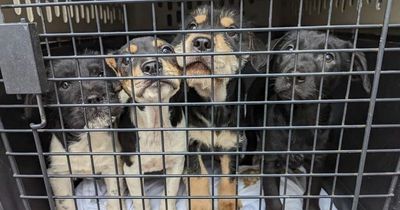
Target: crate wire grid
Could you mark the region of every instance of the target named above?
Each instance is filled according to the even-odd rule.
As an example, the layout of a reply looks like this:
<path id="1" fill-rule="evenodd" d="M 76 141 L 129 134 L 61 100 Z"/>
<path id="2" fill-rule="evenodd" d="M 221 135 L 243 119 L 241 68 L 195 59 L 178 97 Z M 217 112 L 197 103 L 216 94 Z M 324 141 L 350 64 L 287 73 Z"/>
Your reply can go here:
<path id="1" fill-rule="evenodd" d="M 353 25 L 330 25 L 334 0 L 329 0 L 328 24 L 318 26 L 302 26 L 303 0 L 300 0 L 297 26 L 288 27 L 242 28 L 242 20 L 238 29 L 210 29 L 196 30 L 196 32 L 212 33 L 232 31 L 240 32 L 240 38 L 242 33 L 247 31 L 260 32 L 268 32 L 268 48 L 264 51 L 254 51 L 250 52 L 242 51 L 226 53 L 176 53 L 172 55 L 151 54 L 115 55 L 107 55 L 104 51 L 103 40 L 104 36 L 126 36 L 126 43 L 129 43 L 130 36 L 143 35 L 152 35 L 156 37 L 168 34 L 193 33 L 193 31 L 185 30 L 185 3 L 190 1 L 172 1 L 180 4 L 182 25 L 181 29 L 175 30 L 157 30 L 155 4 L 161 1 L 146 1 L 151 3 L 151 14 L 153 25 L 153 31 L 130 31 L 128 27 L 127 4 L 140 2 L 144 0 L 120 0 L 116 1 L 45 2 L 16 5 L 1 5 L 2 9 L 13 8 L 39 8 L 43 15 L 45 7 L 78 5 L 95 5 L 95 12 L 97 32 L 75 33 L 70 12 L 68 12 L 68 21 L 69 33 L 47 33 L 45 21 L 42 14 L 41 19 L 43 33 L 39 35 L 45 42 L 47 54 L 44 59 L 50 61 L 50 70 L 54 72 L 51 60 L 64 59 L 123 57 L 149 57 L 207 55 L 215 56 L 220 55 L 243 55 L 263 53 L 269 55 L 283 53 L 293 53 L 297 55 L 301 53 L 344 52 L 377 52 L 377 61 L 374 71 L 356 72 L 331 72 L 305 73 L 293 73 L 269 74 L 269 62 L 266 68 L 267 73 L 260 75 L 224 75 L 188 76 L 184 67 L 184 76 L 158 76 L 166 79 L 180 78 L 184 80 L 190 78 L 220 78 L 228 77 L 232 78 L 265 77 L 268 84 L 268 77 L 288 76 L 335 75 L 348 76 L 346 94 L 345 99 L 323 99 L 320 93 L 318 100 L 301 100 L 269 101 L 267 93 L 264 101 L 241 101 L 239 95 L 239 100 L 234 102 L 218 102 L 196 103 L 187 102 L 187 86 L 184 82 L 185 102 L 179 103 L 148 103 L 140 104 L 146 106 L 158 106 L 161 110 L 161 106 L 185 106 L 185 128 L 165 128 L 145 129 L 141 128 L 77 129 L 45 129 L 46 122 L 45 107 L 58 108 L 60 114 L 63 107 L 79 106 L 84 107 L 99 106 L 125 106 L 136 107 L 136 104 L 107 103 L 103 104 L 60 104 L 58 100 L 57 104 L 43 104 L 41 96 L 36 95 L 37 105 L 0 104 L 0 108 L 21 108 L 30 107 L 39 109 L 42 121 L 40 124 L 32 125 L 32 129 L 5 129 L 0 123 L 0 130 L 18 187 L 26 209 L 30 209 L 28 199 L 48 199 L 51 210 L 55 209 L 54 200 L 58 198 L 81 199 L 93 198 L 98 200 L 111 197 L 98 195 L 96 186 L 96 196 L 68 196 L 56 197 L 52 195 L 50 186 L 49 178 L 77 178 L 138 177 L 142 178 L 149 177 L 219 177 L 223 176 L 246 177 L 276 176 L 277 174 L 246 174 L 224 175 L 215 174 L 203 175 L 169 175 L 165 174 L 159 175 L 142 174 L 138 175 L 123 175 L 118 171 L 114 174 L 95 174 L 93 162 L 93 155 L 112 155 L 115 159 L 118 155 L 127 154 L 138 155 L 140 161 L 140 155 L 162 155 L 165 162 L 165 155 L 211 155 L 234 154 L 239 155 L 250 154 L 261 155 L 262 159 L 264 154 L 312 154 L 314 159 L 315 154 L 336 154 L 335 173 L 288 174 L 288 160 L 286 160 L 286 173 L 278 175 L 285 178 L 285 184 L 288 177 L 333 177 L 333 193 L 327 196 L 297 195 L 280 195 L 279 198 L 311 198 L 315 197 L 342 198 L 353 198 L 352 209 L 358 209 L 359 198 L 371 198 L 382 197 L 386 198 L 384 209 L 388 209 L 399 174 L 400 161 L 394 172 L 364 172 L 367 154 L 373 153 L 400 152 L 400 149 L 368 149 L 369 138 L 372 128 L 399 128 L 400 124 L 373 124 L 374 110 L 376 102 L 399 102 L 400 98 L 376 98 L 381 74 L 399 74 L 398 70 L 381 71 L 385 51 L 398 51 L 400 48 L 385 48 L 389 27 L 399 27 L 400 24 L 389 24 L 389 18 L 392 11 L 392 0 L 388 0 L 383 24 L 359 24 L 362 5 L 362 1 L 357 2 L 357 23 Z M 295 129 L 312 129 L 316 131 L 320 129 L 341 129 L 338 150 L 316 150 L 314 145 L 313 151 L 251 151 L 219 152 L 215 151 L 207 152 L 184 152 L 180 153 L 156 152 L 152 153 L 136 152 L 129 153 L 115 152 L 105 153 L 92 152 L 72 153 L 56 153 L 44 152 L 41 147 L 39 132 L 62 132 L 64 136 L 68 131 L 89 132 L 109 131 L 114 132 L 139 131 L 162 131 L 183 130 L 187 133 L 192 130 L 201 130 L 215 132 L 221 130 L 261 130 L 265 131 L 273 129 L 285 129 L 291 132 Z M 267 126 L 265 120 L 263 127 L 240 127 L 239 124 L 235 127 L 188 128 L 188 106 L 194 106 L 203 105 L 212 107 L 212 123 L 214 114 L 214 106 L 227 105 L 233 105 L 242 106 L 256 104 L 264 104 L 264 117 L 268 104 L 291 104 L 291 111 L 294 104 L 305 104 L 344 103 L 344 107 L 341 125 L 319 125 L 318 120 L 314 126 L 292 126 L 293 110 L 291 114 L 289 126 Z M 324 49 L 312 50 L 298 50 L 298 40 L 294 51 L 271 51 L 271 32 L 297 30 L 299 29 L 314 29 L 325 30 L 327 34 Z M 66 155 L 68 159 L 72 155 L 87 155 L 91 157 L 93 174 L 89 175 L 72 174 L 70 165 L 70 174 L 60 175 L 48 175 L 44 158 L 51 155 Z M 125 31 L 113 32 L 102 32 L 97 9 L 98 4 L 122 4 L 123 10 L 123 21 Z M 392 176 L 392 184 L 387 194 L 360 194 L 362 182 L 364 176 Z M 373 84 L 370 98 L 361 98 L 353 99 L 349 98 L 351 82 L 351 76 L 363 74 L 374 75 Z M 354 29 L 354 49 L 327 49 L 327 43 L 329 35 L 333 29 Z M 37 152 L 13 152 L 6 134 L 16 132 L 33 133 Z M 367 119 L 365 124 L 345 125 L 348 103 L 368 103 L 369 107 Z M 359 29 L 366 28 L 381 29 L 379 48 L 357 48 Z M 362 149 L 340 150 L 342 144 L 344 129 L 364 129 L 364 136 Z M 38 156 L 43 174 L 20 174 L 14 156 Z M 53 37 L 64 37 L 71 38 L 74 55 L 62 56 L 52 56 L 48 40 Z M 97 37 L 100 47 L 100 55 L 93 56 L 87 55 L 78 55 L 77 44 L 77 37 Z M 22 178 L 43 178 L 48 196 L 29 195 L 25 194 Z M 339 162 L 341 154 L 361 154 L 357 173 L 339 173 Z M 342 176 L 356 176 L 356 188 L 353 195 L 334 195 L 337 179 Z M 80 81 L 81 95 L 83 100 L 82 81 L 98 80 L 147 79 L 151 77 L 129 77 L 101 78 L 86 77 L 68 78 L 48 78 L 49 81 Z M 122 195 L 111 199 L 135 198 L 139 199 L 150 198 L 168 199 L 164 196 L 145 196 L 135 197 Z M 237 199 L 259 198 L 261 203 L 262 198 L 260 186 L 260 196 L 236 196 L 230 197 Z M 268 24 L 272 25 L 273 0 L 269 4 L 269 12 Z M 239 1 L 240 21 L 243 15 L 243 0 Z M 211 200 L 220 199 L 213 190 Z M 203 1 L 214 7 L 214 1 Z M 176 196 L 175 198 L 190 198 L 187 196 Z M 354 53 L 350 62 L 354 64 Z M 263 134 L 263 144 L 267 140 Z M 236 116 L 240 116 L 240 108 Z M 61 114 L 59 121 L 63 122 Z M 235 166 L 238 170 L 238 160 Z M 321 80 L 321 89 L 324 81 Z M 331 210 L 334 205 L 331 201 Z M 239 93 L 241 88 L 239 84 Z"/>

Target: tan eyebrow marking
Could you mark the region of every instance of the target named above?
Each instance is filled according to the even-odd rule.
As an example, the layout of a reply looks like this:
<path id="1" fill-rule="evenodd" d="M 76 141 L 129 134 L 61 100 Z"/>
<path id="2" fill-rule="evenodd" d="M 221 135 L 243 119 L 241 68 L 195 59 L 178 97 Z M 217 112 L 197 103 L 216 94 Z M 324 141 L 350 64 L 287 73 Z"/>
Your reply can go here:
<path id="1" fill-rule="evenodd" d="M 138 49 L 138 48 L 135 44 L 131 44 L 127 50 L 128 51 L 131 53 L 136 53 Z"/>
<path id="2" fill-rule="evenodd" d="M 156 46 L 159 47 L 163 46 L 166 42 L 164 40 L 158 39 L 156 40 L 154 40 L 153 45 L 154 46 L 158 45 Z"/>
<path id="3" fill-rule="evenodd" d="M 205 22 L 207 18 L 207 16 L 205 15 L 198 15 L 194 17 L 194 18 L 196 22 L 196 23 L 200 24 Z"/>
<path id="4" fill-rule="evenodd" d="M 231 26 L 234 22 L 234 20 L 230 17 L 224 17 L 220 19 L 220 22 L 222 26 L 227 27 Z"/>

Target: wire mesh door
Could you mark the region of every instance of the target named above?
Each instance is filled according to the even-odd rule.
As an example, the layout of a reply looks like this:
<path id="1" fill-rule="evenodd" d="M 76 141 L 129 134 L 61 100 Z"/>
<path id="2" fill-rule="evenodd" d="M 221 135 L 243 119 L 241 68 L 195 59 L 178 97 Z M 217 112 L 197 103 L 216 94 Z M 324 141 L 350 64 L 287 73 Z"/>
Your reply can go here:
<path id="1" fill-rule="evenodd" d="M 396 1 L 301 0 L 297 1 L 139 1 L 135 0 L 105 1 L 7 1 L 0 5 L 4 22 L 13 24 L 23 31 L 27 27 L 35 28 L 28 32 L 10 32 L 10 24 L 0 24 L 0 36 L 5 47 L 0 60 L 1 76 L 0 131 L 10 170 L 10 189 L 17 188 L 20 200 L 12 197 L 18 204 L 3 201 L 10 195 L 1 198 L 4 208 L 37 209 L 325 209 L 395 209 L 398 196 L 395 192 L 399 173 L 399 97 L 398 33 L 400 4 Z M 29 46 L 20 40 L 33 39 Z"/>

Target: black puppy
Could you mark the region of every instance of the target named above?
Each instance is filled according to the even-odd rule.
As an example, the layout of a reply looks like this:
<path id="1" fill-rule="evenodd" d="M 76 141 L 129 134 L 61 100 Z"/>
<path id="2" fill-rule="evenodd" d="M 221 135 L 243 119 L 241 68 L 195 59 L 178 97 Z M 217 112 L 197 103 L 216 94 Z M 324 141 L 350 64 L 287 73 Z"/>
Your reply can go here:
<path id="1" fill-rule="evenodd" d="M 55 104 L 88 104 L 119 103 L 118 92 L 123 89 L 118 81 L 109 82 L 97 80 L 81 81 L 64 80 L 66 81 L 57 81 L 46 95 L 46 103 Z M 85 128 L 96 129 L 102 129 L 111 127 L 115 119 L 119 117 L 122 111 L 122 107 L 114 106 L 110 107 L 100 106 L 81 107 L 61 107 L 60 117 L 57 107 L 50 110 L 48 127 L 58 129 L 81 129 Z M 103 155 L 94 155 L 92 160 L 89 155 L 70 155 L 69 158 L 65 155 L 51 155 L 48 170 L 48 174 L 67 175 L 71 173 L 80 175 L 103 174 L 122 174 L 122 162 L 119 156 Z M 54 132 L 51 139 L 50 148 L 50 153 L 59 152 L 97 152 L 120 152 L 121 148 L 116 139 L 114 140 L 111 132 L 79 132 L 71 131 L 69 132 Z M 96 77 L 115 76 L 114 72 L 107 67 L 103 72 L 104 61 L 101 59 L 66 59 L 53 62 L 54 74 L 49 69 L 50 77 L 61 78 Z M 50 178 L 52 189 L 55 196 L 73 196 L 73 185 L 70 178 Z M 122 179 L 118 180 L 115 178 L 105 178 L 105 182 L 107 189 L 107 194 L 111 196 L 116 196 L 121 195 L 125 190 L 125 185 Z M 76 209 L 73 199 L 56 199 L 56 206 L 58 210 L 72 210 Z M 124 209 L 124 202 L 120 203 L 119 199 L 109 199 L 107 202 L 107 210 L 119 210 L 122 203 L 121 209 Z M 91 52 L 87 52 L 88 55 L 96 55 L 97 53 Z"/>
<path id="2" fill-rule="evenodd" d="M 263 45 L 252 32 L 239 33 L 234 31 L 209 33 L 195 31 L 201 29 L 235 29 L 240 27 L 240 16 L 238 11 L 225 8 L 215 8 L 211 17 L 211 6 L 201 6 L 193 11 L 185 20 L 187 24 L 185 28 L 193 31 L 193 33 L 179 34 L 174 41 L 175 51 L 179 53 L 208 53 L 212 52 L 223 53 L 260 50 Z M 261 68 L 267 61 L 263 55 L 250 55 L 189 56 L 177 58 L 178 64 L 185 69 L 186 75 L 235 75 L 242 71 L 245 65 L 250 65 L 256 69 Z M 219 102 L 244 100 L 244 83 L 239 94 L 239 80 L 236 78 L 223 77 L 214 79 L 208 78 L 192 78 L 186 80 L 188 87 L 188 102 Z M 188 106 L 189 123 L 191 127 L 236 127 L 239 119 L 237 115 L 239 106 L 235 105 L 223 105 L 219 106 Z M 194 152 L 219 151 L 236 151 L 243 142 L 239 136 L 242 132 L 227 130 L 213 132 L 205 131 L 190 131 L 190 150 Z M 190 195 L 197 196 L 210 196 L 209 183 L 209 177 L 191 177 L 189 181 Z M 204 159 L 211 156 L 201 155 L 190 155 L 188 159 L 189 163 L 188 173 L 195 174 L 209 174 L 204 165 Z M 236 196 L 236 179 L 231 177 L 221 177 L 218 194 L 222 196 Z M 227 175 L 235 174 L 235 155 L 222 155 L 217 157 L 219 161 L 222 174 Z M 211 199 L 190 199 L 191 209 L 198 210 L 212 209 Z M 235 199 L 218 199 L 218 210 L 228 210 L 237 209 Z M 243 28 L 249 27 L 249 23 L 243 20 Z M 239 114 L 243 115 L 244 111 L 240 108 Z M 239 41 L 242 36 L 242 42 Z"/>
<path id="3" fill-rule="evenodd" d="M 252 126 L 263 126 L 263 120 L 269 126 L 309 126 L 338 124 L 335 112 L 336 108 L 333 104 L 321 103 L 318 117 L 318 104 L 293 104 L 293 117 L 291 122 L 291 104 L 275 104 L 267 105 L 267 116 L 265 120 L 260 114 L 264 112 L 264 105 L 249 106 L 247 119 L 255 124 Z M 292 96 L 296 100 L 317 100 L 321 94 L 322 99 L 332 98 L 338 86 L 344 81 L 344 77 L 336 76 L 288 76 L 273 78 L 269 80 L 273 88 L 268 91 L 270 101 L 291 100 Z M 279 54 L 272 57 L 272 73 L 304 73 L 323 72 L 332 72 L 349 71 L 352 53 L 344 52 L 329 52 L 325 53 L 299 53 L 297 59 L 295 54 Z M 267 151 L 311 151 L 315 143 L 315 150 L 327 149 L 330 139 L 330 129 L 318 129 L 316 133 L 314 129 L 297 129 L 290 131 L 286 129 L 264 131 L 257 131 L 260 150 Z M 269 154 L 264 156 L 264 174 L 276 174 L 285 173 L 286 164 L 290 168 L 295 169 L 303 165 L 308 173 L 320 173 L 324 171 L 326 155 L 322 154 L 315 155 L 312 172 L 311 170 L 312 154 L 306 154 Z M 298 50 L 324 49 L 326 34 L 321 32 L 313 31 L 299 31 Z M 266 79 L 261 77 L 254 82 L 248 97 L 250 101 L 263 101 L 266 93 Z M 295 50 L 297 35 L 297 31 L 293 31 L 286 34 L 275 43 L 274 50 Z M 280 177 L 263 177 L 264 196 L 279 196 Z M 351 43 L 330 35 L 328 41 L 327 49 L 334 49 L 353 48 Z M 367 71 L 367 66 L 365 56 L 362 52 L 355 52 L 353 71 Z M 313 177 L 310 190 L 305 192 L 306 195 L 319 195 L 321 188 L 321 177 Z M 282 206 L 279 198 L 266 199 L 267 210 L 281 210 Z M 359 77 L 366 92 L 370 92 L 371 85 L 367 74 Z M 318 199 L 309 199 L 309 209 L 319 209 Z M 323 87 L 320 92 L 321 79 L 323 79 Z M 304 209 L 306 209 L 306 202 L 304 202 Z M 289 133 L 291 140 L 289 146 Z M 295 68 L 296 58 L 298 63 Z M 261 141 L 265 136 L 265 142 Z"/>

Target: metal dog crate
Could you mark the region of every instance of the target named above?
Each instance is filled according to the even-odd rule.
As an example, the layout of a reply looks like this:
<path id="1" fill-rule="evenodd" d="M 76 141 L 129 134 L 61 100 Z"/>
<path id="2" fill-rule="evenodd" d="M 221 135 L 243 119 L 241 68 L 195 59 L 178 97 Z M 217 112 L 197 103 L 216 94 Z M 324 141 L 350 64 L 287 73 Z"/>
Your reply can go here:
<path id="1" fill-rule="evenodd" d="M 281 36 L 283 32 L 300 29 L 325 31 L 356 43 L 355 49 L 366 53 L 368 64 L 368 73 L 373 83 L 371 95 L 367 96 L 358 86 L 351 84 L 348 98 L 343 98 L 335 101 L 345 105 L 347 110 L 344 115 L 342 126 L 336 126 L 333 130 L 340 138 L 341 145 L 334 149 L 327 164 L 333 170 L 324 175 L 332 180 L 325 183 L 324 188 L 338 209 L 392 210 L 400 209 L 400 185 L 397 181 L 400 171 L 400 64 L 398 60 L 400 56 L 400 1 L 396 0 L 246 0 L 201 1 L 179 0 L 175 1 L 117 0 L 88 1 L 56 0 L 2 0 L 0 6 L 0 23 L 36 23 L 43 57 L 37 55 L 32 58 L 21 57 L 21 59 L 36 59 L 39 72 L 43 70 L 40 62 L 47 64 L 52 60 L 63 58 L 79 58 L 78 52 L 90 47 L 102 53 L 96 57 L 104 57 L 111 50 L 119 48 L 131 38 L 147 35 L 154 35 L 170 41 L 177 34 L 186 32 L 179 25 L 191 10 L 202 4 L 208 4 L 214 7 L 227 6 L 238 9 L 242 15 L 253 22 L 255 27 L 239 29 L 242 33 L 251 30 L 270 47 L 272 39 Z M 53 200 L 46 172 L 46 159 L 50 155 L 48 146 L 51 130 L 38 126 L 31 127 L 29 123 L 40 123 L 40 119 L 28 122 L 23 116 L 24 110 L 30 107 L 42 109 L 49 106 L 62 107 L 62 104 L 41 104 L 41 91 L 40 86 L 47 82 L 39 81 L 40 74 L 24 65 L 26 72 L 14 72 L 15 77 L 23 77 L 23 80 L 10 77 L 10 72 L 2 71 L 0 78 L 0 131 L 2 142 L 1 146 L 0 193 L 0 210 L 36 210 L 55 209 L 51 200 Z M 34 41 L 25 40 L 15 44 L 15 52 L 35 46 Z M 38 94 L 38 103 L 34 105 L 24 105 L 25 94 Z M 1 60 L 0 68 L 5 69 L 9 63 L 17 60 Z M 1 46 L 1 56 L 13 54 L 13 49 L 4 50 Z M 14 89 L 6 91 L 7 84 L 14 83 Z M 17 33 L 14 35 L 26 39 L 30 37 Z M 38 87 L 29 92 L 29 84 Z M 15 84 L 19 84 L 21 88 L 15 91 Z M 17 46 L 29 42 L 33 45 Z M 274 53 L 266 48 L 264 53 Z M 254 198 L 263 198 L 260 194 Z"/>

